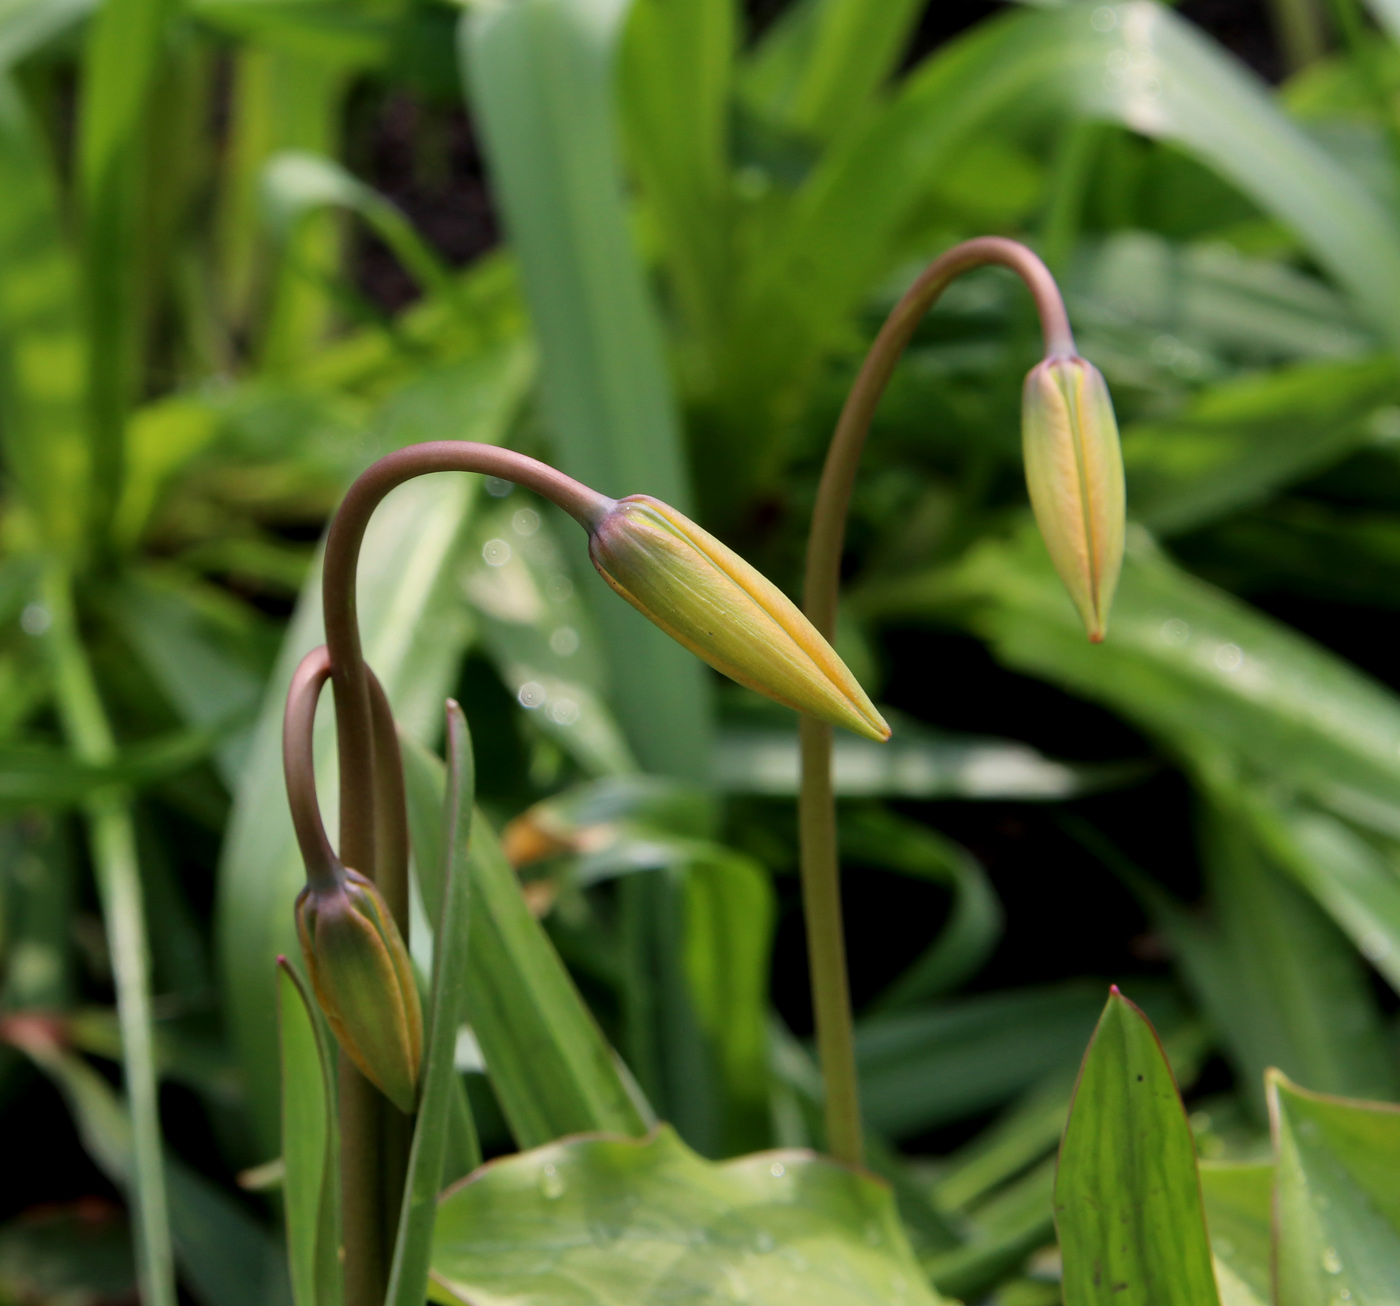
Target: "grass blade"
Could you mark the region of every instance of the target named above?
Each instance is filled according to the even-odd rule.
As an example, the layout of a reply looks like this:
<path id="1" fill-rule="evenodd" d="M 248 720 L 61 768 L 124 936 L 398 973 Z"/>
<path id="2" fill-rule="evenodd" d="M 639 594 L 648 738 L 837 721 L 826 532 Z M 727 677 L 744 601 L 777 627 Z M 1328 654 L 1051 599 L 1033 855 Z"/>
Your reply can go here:
<path id="1" fill-rule="evenodd" d="M 443 1180 L 454 1088 L 459 1088 L 454 1062 L 457 1037 L 466 1009 L 469 949 L 470 877 L 468 854 L 473 819 L 474 766 L 467 724 L 458 704 L 447 702 L 448 771 L 445 849 L 441 875 L 440 909 L 437 922 L 424 1075 L 386 1301 L 387 1306 L 420 1306 L 426 1296 L 437 1202 Z"/>
<path id="2" fill-rule="evenodd" d="M 134 822 L 128 798 L 118 789 L 96 793 L 86 805 L 92 856 L 112 960 L 122 1041 L 122 1062 L 130 1113 L 131 1156 L 130 1186 L 135 1208 L 138 1280 L 147 1306 L 175 1306 L 174 1270 L 160 1126 L 150 987 L 150 968 Z M 84 762 L 105 766 L 115 760 L 115 742 L 77 630 L 68 578 L 52 569 L 46 577 L 44 597 L 52 620 L 48 635 L 60 714 L 75 753 Z"/>
<path id="3" fill-rule="evenodd" d="M 88 418 L 91 453 L 91 525 L 94 538 L 103 543 L 112 527 L 122 490 L 126 418 L 137 389 L 142 350 L 142 279 L 152 251 L 143 249 L 140 235 L 145 122 L 159 70 L 167 25 L 174 11 L 174 0 L 111 0 L 100 8 L 89 31 L 84 57 L 79 132 L 79 193 L 83 222 L 83 257 L 89 345 Z"/>
<path id="4" fill-rule="evenodd" d="M 278 1001 L 282 1083 L 282 1127 L 283 1191 L 292 1292 L 296 1306 L 338 1306 L 344 1292 L 338 1253 L 340 1242 L 338 1152 L 333 1062 L 313 1004 L 294 968 L 278 958 Z"/>
<path id="5" fill-rule="evenodd" d="M 1218 1303 L 1190 1129 L 1169 1065 L 1148 1019 L 1114 988 L 1085 1057 L 1062 1145 L 1055 1187 L 1055 1211 L 1062 1255 L 1064 1306 L 1209 1306 Z"/>
<path id="6" fill-rule="evenodd" d="M 4 449 L 7 467 L 45 545 L 70 559 L 79 551 L 86 529 L 90 478 L 84 420 L 85 349 L 77 263 L 62 234 L 54 164 L 42 142 L 39 130 L 7 73 L 0 77 L 0 186 L 6 198 L 0 216 L 0 356 L 0 413 L 4 420 Z"/>

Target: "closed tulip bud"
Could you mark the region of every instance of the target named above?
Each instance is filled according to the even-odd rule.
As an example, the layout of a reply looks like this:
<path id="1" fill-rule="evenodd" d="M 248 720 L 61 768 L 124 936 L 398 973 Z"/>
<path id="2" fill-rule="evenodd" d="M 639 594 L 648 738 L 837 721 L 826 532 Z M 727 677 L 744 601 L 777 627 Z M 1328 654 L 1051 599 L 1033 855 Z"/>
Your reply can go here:
<path id="1" fill-rule="evenodd" d="M 590 527 L 590 557 L 612 588 L 674 639 L 730 678 L 800 712 L 876 740 L 889 738 L 889 728 L 840 658 L 795 605 L 765 577 L 725 545 L 671 507 L 646 495 L 633 495 L 615 502 Z"/>
<path id="2" fill-rule="evenodd" d="M 299 936 L 313 991 L 340 1045 L 363 1074 L 405 1114 L 415 1109 L 423 1050 L 423 1034 L 420 1002 L 406 946 L 376 885 L 352 869 L 338 869 L 333 886 L 308 885 L 297 900 L 296 915 Z"/>
<path id="3" fill-rule="evenodd" d="M 1116 421 L 1107 387 L 1100 372 L 1083 358 L 1062 356 L 1047 358 L 1028 373 L 1023 394 L 1023 452 L 1028 487 L 1035 517 L 1051 558 L 1078 611 L 1093 642 L 1101 642 L 1122 562 L 1125 514 L 1124 474 Z"/>

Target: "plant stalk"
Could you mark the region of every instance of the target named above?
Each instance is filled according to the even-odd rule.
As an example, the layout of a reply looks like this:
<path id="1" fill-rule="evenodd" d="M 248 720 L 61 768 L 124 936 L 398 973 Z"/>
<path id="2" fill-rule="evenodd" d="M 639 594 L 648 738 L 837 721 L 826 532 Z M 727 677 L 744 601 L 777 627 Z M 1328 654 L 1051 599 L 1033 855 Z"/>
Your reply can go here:
<path id="1" fill-rule="evenodd" d="M 159 1087 L 155 1064 L 147 936 L 135 831 L 129 796 L 115 786 L 95 793 L 85 805 L 93 861 L 111 953 L 121 1039 L 123 1074 L 132 1131 L 133 1154 L 128 1196 L 134 1212 L 138 1282 L 142 1301 L 149 1306 L 176 1306 L 176 1292 L 159 1116 Z M 50 616 L 49 645 L 52 655 L 59 714 L 73 751 L 82 761 L 103 766 L 116 760 L 116 745 L 77 627 L 69 575 L 54 567 L 44 577 L 44 600 Z"/>
<path id="2" fill-rule="evenodd" d="M 895 306 L 873 343 L 845 403 L 830 444 L 818 490 L 808 542 L 804 588 L 804 610 L 822 636 L 834 642 L 841 561 L 850 498 L 869 427 L 883 392 L 921 320 L 953 280 L 969 270 L 990 264 L 1006 267 L 1021 277 L 1032 294 L 1040 318 L 1047 357 L 1073 355 L 1074 341 L 1062 299 L 1048 268 L 1027 246 L 999 237 L 982 237 L 957 245 L 930 264 Z M 817 1042 L 825 1093 L 825 1124 L 828 1152 L 851 1166 L 864 1163 L 853 1030 L 840 897 L 835 802 L 831 773 L 832 727 L 803 717 L 801 729 L 802 780 L 799 804 L 802 885 Z"/>
<path id="3" fill-rule="evenodd" d="M 349 489 L 328 530 L 323 569 L 323 600 L 327 663 L 334 692 L 340 784 L 340 856 L 343 863 L 375 880 L 404 936 L 408 938 L 407 831 L 400 756 L 387 699 L 364 661 L 357 620 L 355 584 L 359 552 L 373 511 L 392 489 L 418 475 L 447 471 L 474 472 L 509 479 L 549 499 L 589 527 L 613 502 L 539 461 L 495 446 L 463 441 L 442 441 L 413 446 L 388 455 L 367 469 Z M 381 1306 L 386 1290 L 394 1234 L 406 1176 L 412 1122 L 367 1082 L 342 1053 L 339 1062 L 346 1306 Z"/>

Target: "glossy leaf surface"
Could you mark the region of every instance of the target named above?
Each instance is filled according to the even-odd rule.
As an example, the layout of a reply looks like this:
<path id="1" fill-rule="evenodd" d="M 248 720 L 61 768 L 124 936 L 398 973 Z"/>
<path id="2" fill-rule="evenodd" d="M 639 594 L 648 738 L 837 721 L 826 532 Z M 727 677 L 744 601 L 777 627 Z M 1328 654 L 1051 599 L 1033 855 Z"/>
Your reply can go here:
<path id="1" fill-rule="evenodd" d="M 433 1259 L 436 1298 L 460 1303 L 546 1301 L 574 1306 L 752 1300 L 779 1306 L 853 1306 L 876 1302 L 891 1306 L 933 1306 L 938 1300 L 908 1248 L 890 1192 L 882 1183 L 806 1153 L 770 1151 L 719 1165 L 702 1161 L 665 1126 L 643 1141 L 579 1138 L 489 1164 L 443 1198 Z"/>
<path id="2" fill-rule="evenodd" d="M 1063 1289 L 1066 1306 L 1205 1306 L 1218 1302 L 1202 1207 L 1193 1140 L 1171 1070 L 1154 1031 L 1143 1013 L 1113 990 L 1083 1064 L 1062 1146 L 1055 1188 L 1055 1212 L 1064 1266 Z"/>
<path id="3" fill-rule="evenodd" d="M 1400 1191 L 1394 1179 L 1400 1168 L 1400 1107 L 1312 1094 L 1275 1073 L 1268 1082 L 1277 1162 L 1275 1233 L 1277 1306 L 1312 1306 L 1319 1302 L 1354 1302 L 1366 1306 L 1392 1302 L 1400 1276 Z"/>

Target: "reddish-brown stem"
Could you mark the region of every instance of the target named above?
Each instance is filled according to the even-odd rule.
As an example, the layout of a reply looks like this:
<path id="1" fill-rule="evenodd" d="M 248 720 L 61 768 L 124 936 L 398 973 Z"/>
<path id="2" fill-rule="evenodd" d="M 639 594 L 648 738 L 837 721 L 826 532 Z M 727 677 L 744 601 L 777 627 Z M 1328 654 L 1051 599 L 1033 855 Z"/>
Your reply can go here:
<path id="1" fill-rule="evenodd" d="M 871 421 L 886 386 L 920 321 L 956 277 L 975 267 L 996 263 L 1017 273 L 1029 288 L 1039 312 L 1047 357 L 1074 355 L 1075 349 L 1067 314 L 1056 283 L 1042 261 L 1024 245 L 998 237 L 983 237 L 960 244 L 931 263 L 895 306 L 871 347 L 844 406 L 830 444 L 814 508 L 806 561 L 803 610 L 821 635 L 834 640 L 845 523 L 856 472 Z M 806 716 L 800 722 L 802 781 L 799 805 L 802 883 L 817 1042 L 825 1090 L 827 1149 L 840 1160 L 860 1165 L 863 1151 L 852 1020 L 840 900 L 835 803 L 831 777 L 832 728 Z"/>

